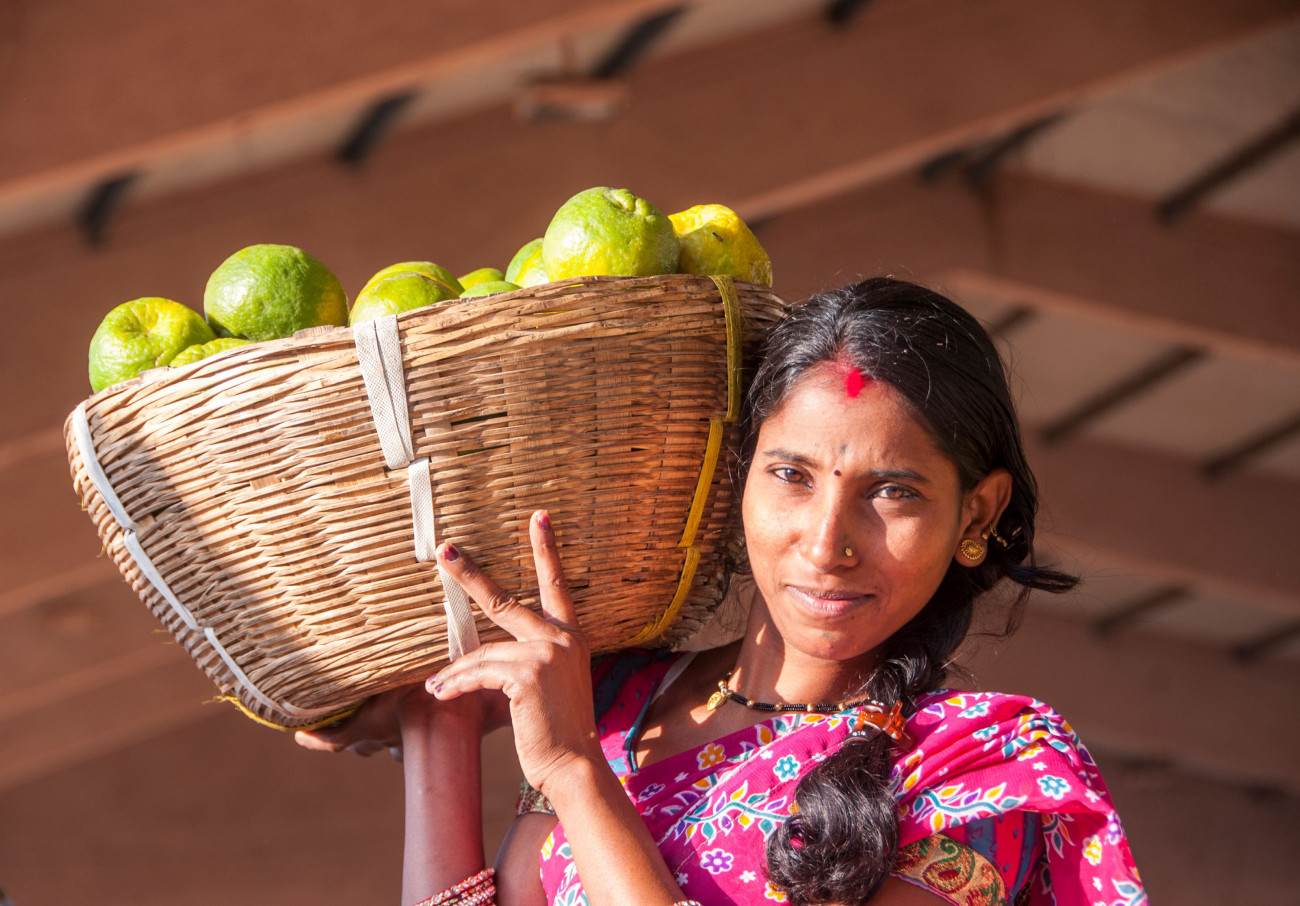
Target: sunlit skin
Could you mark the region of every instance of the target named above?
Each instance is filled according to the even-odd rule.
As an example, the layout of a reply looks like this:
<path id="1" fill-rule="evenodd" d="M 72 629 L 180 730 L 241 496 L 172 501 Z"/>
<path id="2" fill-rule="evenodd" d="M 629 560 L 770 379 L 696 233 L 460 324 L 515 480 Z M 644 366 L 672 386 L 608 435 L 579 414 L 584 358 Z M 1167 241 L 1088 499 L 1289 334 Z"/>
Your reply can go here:
<path id="1" fill-rule="evenodd" d="M 741 642 L 703 653 L 650 709 L 636 748 L 640 765 L 648 764 L 746 727 L 770 715 L 731 704 L 710 712 L 704 704 L 719 679 L 731 672 L 730 687 L 746 697 L 765 702 L 822 703 L 842 701 L 856 694 L 874 669 L 880 645 L 925 606 L 953 561 L 962 566 L 978 565 L 957 553 L 962 538 L 977 538 L 999 517 L 1010 496 L 1011 478 L 1005 470 L 996 470 L 967 492 L 961 488 L 955 464 L 937 449 L 931 436 L 895 390 L 843 364 L 833 363 L 811 370 L 761 426 L 742 504 L 749 560 L 758 589 Z"/>
<path id="2" fill-rule="evenodd" d="M 937 448 L 928 431 L 891 386 L 870 379 L 846 380 L 844 367 L 833 363 L 810 372 L 797 385 L 783 406 L 761 426 L 742 504 L 747 547 L 760 597 L 751 612 L 747 641 L 739 654 L 733 685 L 748 697 L 791 702 L 836 700 L 852 693 L 875 667 L 880 646 L 927 604 L 953 560 L 969 566 L 956 551 L 963 538 L 976 538 L 1000 514 L 1009 495 L 1010 476 L 998 469 L 969 492 L 962 489 L 955 464 Z"/>

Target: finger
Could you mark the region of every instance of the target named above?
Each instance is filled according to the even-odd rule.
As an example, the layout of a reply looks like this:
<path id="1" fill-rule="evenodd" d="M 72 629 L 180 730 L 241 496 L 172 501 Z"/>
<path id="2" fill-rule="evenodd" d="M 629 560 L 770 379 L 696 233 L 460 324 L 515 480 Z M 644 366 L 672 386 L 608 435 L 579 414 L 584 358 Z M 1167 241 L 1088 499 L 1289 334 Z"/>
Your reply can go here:
<path id="1" fill-rule="evenodd" d="M 439 561 L 447 571 L 465 590 L 489 619 L 518 639 L 522 640 L 536 637 L 550 628 L 546 620 L 520 603 L 514 596 L 506 592 L 483 572 L 470 558 L 448 542 L 438 550 Z"/>
<path id="2" fill-rule="evenodd" d="M 538 667 L 547 653 L 549 646 L 539 642 L 540 650 L 525 643 L 499 643 L 478 649 L 452 663 L 428 680 L 426 688 L 429 693 L 441 700 L 447 700 L 466 693 L 484 690 L 504 692 L 510 698 L 529 677 L 536 677 Z"/>
<path id="3" fill-rule="evenodd" d="M 548 513 L 543 509 L 533 514 L 530 524 L 530 535 L 543 612 L 549 620 L 575 633 L 580 631 L 578 618 L 560 560 L 553 527 Z"/>
<path id="4" fill-rule="evenodd" d="M 432 695 L 438 691 L 439 687 L 466 674 L 473 674 L 484 669 L 487 663 L 503 664 L 513 662 L 522 662 L 533 656 L 533 652 L 528 650 L 529 642 L 500 642 L 486 644 L 470 652 L 444 667 L 426 680 L 425 691 Z M 460 691 L 469 691 L 467 686 Z"/>
<path id="5" fill-rule="evenodd" d="M 338 743 L 323 737 L 318 731 L 300 731 L 295 732 L 294 737 L 296 743 L 305 748 L 316 751 L 336 752 L 342 750 L 342 745 Z"/>

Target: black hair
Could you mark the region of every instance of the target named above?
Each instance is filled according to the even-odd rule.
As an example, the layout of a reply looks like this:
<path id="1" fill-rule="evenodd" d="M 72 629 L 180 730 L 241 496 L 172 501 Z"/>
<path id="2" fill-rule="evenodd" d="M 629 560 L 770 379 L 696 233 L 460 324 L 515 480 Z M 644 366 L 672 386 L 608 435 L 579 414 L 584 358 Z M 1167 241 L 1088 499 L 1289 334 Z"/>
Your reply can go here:
<path id="1" fill-rule="evenodd" d="M 1018 586 L 1003 633 L 1013 632 L 1031 588 L 1057 593 L 1074 587 L 1077 578 L 1035 564 L 1033 548 L 1037 499 L 1037 484 L 1026 462 L 1003 363 L 990 337 L 973 316 L 940 294 L 915 284 L 888 278 L 875 278 L 813 297 L 795 308 L 768 336 L 747 394 L 738 463 L 742 484 L 752 461 L 759 427 L 782 407 L 802 378 L 816 366 L 841 362 L 896 390 L 955 466 L 966 491 L 995 469 L 1006 469 L 1013 479 L 1010 500 L 994 528 L 1003 543 L 991 538 L 984 561 L 974 568 L 951 563 L 937 591 L 923 609 L 882 646 L 876 672 L 860 692 L 889 706 L 901 702 L 904 715 L 914 714 L 918 697 L 942 687 L 951 657 L 969 632 L 976 598 L 1006 577 Z M 865 903 L 886 879 L 898 849 L 898 826 L 890 780 L 893 757 L 890 738 L 879 732 L 867 738 L 853 737 L 800 781 L 796 793 L 797 811 L 767 841 L 767 866 L 770 881 L 795 904 Z"/>

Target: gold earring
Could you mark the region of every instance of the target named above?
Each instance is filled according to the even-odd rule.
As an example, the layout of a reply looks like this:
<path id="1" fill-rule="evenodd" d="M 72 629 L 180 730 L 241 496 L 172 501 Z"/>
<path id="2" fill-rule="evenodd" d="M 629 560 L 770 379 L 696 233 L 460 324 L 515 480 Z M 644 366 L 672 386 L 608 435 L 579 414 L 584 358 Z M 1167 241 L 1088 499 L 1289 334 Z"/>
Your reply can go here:
<path id="1" fill-rule="evenodd" d="M 966 559 L 972 562 L 978 562 L 985 554 L 987 550 L 986 546 L 982 543 L 974 539 L 967 538 L 962 540 L 959 547 L 961 555 Z"/>
<path id="2" fill-rule="evenodd" d="M 1004 548 L 1008 547 L 1008 542 L 1001 536 L 997 533 L 995 528 L 989 527 L 986 533 L 985 537 L 991 536 L 995 542 L 996 542 Z"/>

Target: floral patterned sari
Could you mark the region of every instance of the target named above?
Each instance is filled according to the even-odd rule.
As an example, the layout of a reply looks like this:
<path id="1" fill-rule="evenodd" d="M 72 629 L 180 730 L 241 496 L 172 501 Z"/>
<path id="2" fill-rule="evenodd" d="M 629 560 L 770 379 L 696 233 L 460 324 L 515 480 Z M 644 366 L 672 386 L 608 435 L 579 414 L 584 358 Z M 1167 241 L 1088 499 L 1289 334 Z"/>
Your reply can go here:
<path id="1" fill-rule="evenodd" d="M 891 780 L 898 803 L 901 849 L 892 874 L 956 904 L 1053 906 L 1134 906 L 1147 902 L 1129 848 L 1100 773 L 1067 722 L 1040 701 L 1014 695 L 943 691 L 924 697 L 907 726 L 914 745 L 897 759 Z M 642 650 L 604 659 L 594 670 L 602 750 L 687 895 L 706 905 L 785 901 L 765 880 L 765 839 L 788 817 L 799 778 L 837 750 L 852 729 L 853 710 L 832 714 L 778 714 L 744 730 L 638 769 L 633 752 L 648 705 L 675 656 Z M 541 874 L 548 901 L 557 906 L 586 903 L 562 826 L 557 826 L 541 852 Z"/>

